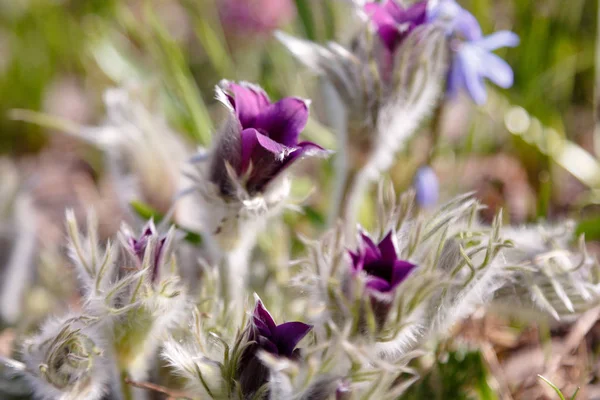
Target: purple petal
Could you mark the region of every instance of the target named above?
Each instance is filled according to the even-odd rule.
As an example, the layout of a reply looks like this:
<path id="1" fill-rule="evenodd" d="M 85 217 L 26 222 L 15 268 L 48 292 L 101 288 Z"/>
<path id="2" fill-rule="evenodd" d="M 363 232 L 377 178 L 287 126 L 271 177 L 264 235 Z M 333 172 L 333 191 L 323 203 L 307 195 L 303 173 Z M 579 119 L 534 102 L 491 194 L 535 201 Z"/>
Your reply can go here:
<path id="1" fill-rule="evenodd" d="M 396 22 L 385 7 L 377 3 L 369 3 L 365 5 L 365 12 L 369 15 L 377 30 L 378 35 L 389 51 L 393 51 L 401 35 L 396 26 Z"/>
<path id="2" fill-rule="evenodd" d="M 307 103 L 303 100 L 298 98 L 288 97 L 266 107 L 260 114 L 256 120 L 255 127 L 270 137 L 271 139 L 288 147 L 292 147 L 296 146 L 300 132 L 303 130 L 308 120 L 309 113 Z"/>
<path id="3" fill-rule="evenodd" d="M 461 8 L 454 22 L 454 29 L 457 33 L 461 34 L 464 38 L 470 41 L 477 40 L 482 37 L 482 33 L 481 28 L 477 20 L 471 13 L 466 10 Z"/>
<path id="4" fill-rule="evenodd" d="M 362 244 L 363 246 L 364 263 L 367 264 L 377 260 L 381 257 L 380 251 L 371 238 L 364 233 L 361 233 Z"/>
<path id="5" fill-rule="evenodd" d="M 508 88 L 512 86 L 514 78 L 512 70 L 508 63 L 498 56 L 492 53 L 486 53 L 482 61 L 484 66 L 483 71 L 483 75 L 488 78 L 497 85 L 503 88 Z"/>
<path id="6" fill-rule="evenodd" d="M 420 167 L 415 175 L 413 183 L 416 193 L 416 202 L 422 207 L 431 207 L 437 203 L 439 195 L 439 184 L 437 176 L 432 168 L 428 166 Z"/>
<path id="7" fill-rule="evenodd" d="M 260 112 L 270 104 L 269 100 L 265 92 L 259 88 L 248 85 L 242 85 L 230 82 L 227 88 L 233 93 L 234 97 L 231 101 L 242 126 L 245 128 L 253 126 L 256 119 Z"/>
<path id="8" fill-rule="evenodd" d="M 290 150 L 295 151 L 292 149 L 288 148 L 283 145 L 264 135 L 258 132 L 256 135 L 258 142 L 261 146 L 261 147 L 270 152 L 278 156 L 277 158 L 283 159 L 283 155 Z"/>
<path id="9" fill-rule="evenodd" d="M 451 98 L 456 96 L 460 90 L 466 86 L 464 82 L 460 64 L 457 59 L 456 55 L 450 67 L 450 69 L 447 80 L 447 96 Z"/>
<path id="10" fill-rule="evenodd" d="M 408 261 L 399 260 L 394 263 L 393 272 L 392 276 L 391 283 L 392 288 L 396 287 L 399 284 L 405 279 L 416 266 Z"/>
<path id="11" fill-rule="evenodd" d="M 301 322 L 287 322 L 276 327 L 275 336 L 278 349 L 280 354 L 287 356 L 291 356 L 293 351 L 296 346 L 306 335 L 312 328 L 312 326 Z"/>
<path id="12" fill-rule="evenodd" d="M 284 160 L 284 164 L 282 168 L 288 167 L 290 165 L 295 161 L 302 158 L 314 156 L 325 156 L 329 154 L 329 152 L 320 146 L 312 142 L 305 141 L 297 144 L 296 146 L 296 150 L 288 154 Z"/>
<path id="13" fill-rule="evenodd" d="M 480 26 L 475 17 L 469 12 L 461 7 L 453 0 L 441 0 L 438 5 L 429 12 L 428 19 L 429 21 L 438 20 L 446 21 L 448 25 L 447 34 L 458 34 L 468 40 L 476 40 L 481 38 L 482 34 Z"/>
<path id="14" fill-rule="evenodd" d="M 392 263 L 397 260 L 397 256 L 396 251 L 393 240 L 393 233 L 391 230 L 379 244 L 378 248 L 381 254 L 381 258 L 383 261 Z"/>
<path id="15" fill-rule="evenodd" d="M 385 12 L 391 16 L 395 21 L 398 21 L 402 16 L 404 12 L 404 10 L 396 1 L 392 0 L 386 0 L 382 6 L 381 6 Z"/>
<path id="16" fill-rule="evenodd" d="M 254 312 L 254 321 L 258 320 L 264 323 L 271 333 L 275 332 L 276 325 L 271 315 L 266 309 L 263 304 L 261 300 L 257 300 Z"/>
<path id="17" fill-rule="evenodd" d="M 405 22 L 411 22 L 415 26 L 425 23 L 426 19 L 427 1 L 421 1 L 416 3 L 404 10 L 402 10 L 401 14 L 397 16 L 392 14 L 396 21 L 400 23 Z"/>
<path id="18" fill-rule="evenodd" d="M 352 262 L 352 268 L 354 272 L 358 272 L 362 270 L 364 263 L 364 259 L 363 255 L 358 252 L 354 252 L 350 251 L 349 252 Z"/>
<path id="19" fill-rule="evenodd" d="M 257 317 L 253 317 L 254 326 L 258 332 L 258 335 L 265 337 L 272 337 L 272 333 L 267 324 L 258 318 Z"/>
<path id="20" fill-rule="evenodd" d="M 392 288 L 389 282 L 382 278 L 371 276 L 369 276 L 369 277 L 366 284 L 366 288 L 380 292 L 387 292 L 391 290 Z"/>
<path id="21" fill-rule="evenodd" d="M 276 344 L 270 338 L 263 336 L 257 336 L 256 340 L 260 348 L 272 354 L 276 354 L 276 355 L 280 354 L 279 350 Z"/>
<path id="22" fill-rule="evenodd" d="M 486 88 L 481 75 L 480 66 L 481 61 L 476 51 L 465 44 L 459 52 L 455 62 L 462 73 L 465 86 L 469 94 L 476 104 L 484 104 L 487 98 Z"/>
<path id="23" fill-rule="evenodd" d="M 240 171 L 236 171 L 241 174 L 246 171 L 250 163 L 251 157 L 259 143 L 258 136 L 260 134 L 255 128 L 249 128 L 245 129 L 241 132 L 241 164 Z"/>
<path id="24" fill-rule="evenodd" d="M 518 35 L 514 33 L 509 31 L 503 30 L 504 31 L 499 31 L 480 39 L 474 43 L 481 48 L 486 50 L 491 51 L 504 47 L 515 47 L 519 44 L 520 40 Z"/>

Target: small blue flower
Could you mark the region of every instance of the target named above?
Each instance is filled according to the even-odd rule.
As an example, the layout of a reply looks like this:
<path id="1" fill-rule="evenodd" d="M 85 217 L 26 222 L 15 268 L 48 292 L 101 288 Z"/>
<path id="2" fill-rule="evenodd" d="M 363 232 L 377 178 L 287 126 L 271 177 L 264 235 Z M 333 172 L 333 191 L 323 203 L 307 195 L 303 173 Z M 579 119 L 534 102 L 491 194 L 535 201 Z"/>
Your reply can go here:
<path id="1" fill-rule="evenodd" d="M 419 205 L 426 208 L 433 206 L 438 202 L 439 194 L 439 184 L 437 176 L 432 168 L 428 166 L 424 166 L 419 168 L 414 177 L 413 184 L 416 194 L 416 200 Z"/>
<path id="2" fill-rule="evenodd" d="M 448 33 L 451 37 L 451 48 L 454 53 L 448 77 L 448 95 L 453 96 L 461 89 L 465 89 L 476 104 L 485 104 L 487 96 L 484 80 L 487 78 L 500 87 L 505 88 L 511 87 L 513 83 L 513 72 L 510 66 L 498 56 L 491 52 L 503 47 L 515 47 L 520 43 L 517 35 L 509 31 L 499 31 L 483 38 L 479 24 L 472 14 L 462 8 L 453 0 L 443 0 L 437 7 L 430 12 L 429 19 L 439 20 L 447 24 Z"/>

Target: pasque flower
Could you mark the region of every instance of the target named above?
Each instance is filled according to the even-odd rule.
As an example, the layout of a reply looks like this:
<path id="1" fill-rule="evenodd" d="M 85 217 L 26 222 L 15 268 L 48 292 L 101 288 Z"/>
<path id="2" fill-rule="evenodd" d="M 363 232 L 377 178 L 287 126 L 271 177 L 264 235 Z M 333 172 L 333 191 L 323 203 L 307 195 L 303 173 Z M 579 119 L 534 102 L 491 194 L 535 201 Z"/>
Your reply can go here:
<path id="1" fill-rule="evenodd" d="M 161 258 L 167 237 L 158 235 L 156 228 L 152 220 L 151 219 L 142 230 L 142 232 L 138 238 L 136 238 L 132 235 L 128 235 L 127 240 L 127 244 L 129 245 L 129 249 L 137 258 L 140 263 L 143 263 L 146 252 L 151 240 L 155 241 L 152 253 L 149 257 L 151 257 L 151 269 L 150 274 L 152 282 L 156 281 L 158 277 Z"/>
<path id="2" fill-rule="evenodd" d="M 366 275 L 365 287 L 370 299 L 371 305 L 378 328 L 383 328 L 388 315 L 396 288 L 411 272 L 417 266 L 407 261 L 398 259 L 393 239 L 393 233 L 391 230 L 379 244 L 375 244 L 366 234 L 361 233 L 361 242 L 356 252 L 349 251 L 352 260 L 351 267 L 352 275 L 356 276 L 362 273 Z"/>
<path id="3" fill-rule="evenodd" d="M 453 95 L 461 88 L 466 90 L 475 103 L 480 104 L 485 103 L 487 96 L 484 79 L 488 79 L 504 89 L 513 85 L 513 71 L 509 65 L 492 51 L 504 47 L 514 47 L 518 45 L 519 39 L 517 35 L 508 31 L 499 31 L 483 38 L 480 26 L 473 15 L 461 7 L 453 0 L 442 0 L 438 6 L 431 12 L 429 18 L 440 20 L 448 24 L 448 33 L 452 36 L 451 43 L 451 48 L 454 54 L 448 78 L 448 94 Z"/>
<path id="4" fill-rule="evenodd" d="M 382 3 L 372 2 L 365 4 L 365 10 L 374 24 L 380 38 L 390 53 L 393 53 L 405 37 L 416 27 L 426 22 L 427 0 L 420 1 L 406 8 L 403 7 L 394 0 L 386 0 Z"/>
<path id="5" fill-rule="evenodd" d="M 272 317 L 261 301 L 258 299 L 247 332 L 247 340 L 252 343 L 243 351 L 238 369 L 238 378 L 245 395 L 253 393 L 269 379 L 269 369 L 265 367 L 257 356 L 260 349 L 276 356 L 294 359 L 299 357 L 299 351 L 296 346 L 312 328 L 312 326 L 301 322 L 288 322 L 277 325 Z"/>
<path id="6" fill-rule="evenodd" d="M 217 97 L 231 110 L 231 116 L 223 131 L 211 169 L 211 180 L 219 186 L 222 195 L 232 195 L 235 187 L 227 170 L 229 165 L 248 194 L 253 195 L 263 191 L 274 178 L 300 158 L 325 152 L 321 147 L 311 142 L 299 142 L 298 137 L 308 121 L 308 101 L 294 97 L 286 97 L 272 104 L 265 92 L 257 86 L 246 83 L 236 83 L 224 81 L 219 87 Z"/>
<path id="7" fill-rule="evenodd" d="M 356 252 L 349 251 L 352 261 L 352 271 L 357 274 L 362 272 L 366 274 L 367 279 L 366 284 L 367 289 L 375 292 L 388 293 L 394 290 L 409 274 L 416 266 L 408 261 L 398 259 L 393 239 L 391 230 L 377 246 L 365 233 L 361 233 L 361 244 L 359 248 Z"/>
<path id="8" fill-rule="evenodd" d="M 386 81 L 390 80 L 394 65 L 394 59 L 396 51 L 405 38 L 418 26 L 426 22 L 427 0 L 420 1 L 406 8 L 404 8 L 394 0 L 386 0 L 382 3 L 374 2 L 370 2 L 365 5 L 365 11 L 372 22 L 383 45 L 377 57 L 381 78 Z"/>

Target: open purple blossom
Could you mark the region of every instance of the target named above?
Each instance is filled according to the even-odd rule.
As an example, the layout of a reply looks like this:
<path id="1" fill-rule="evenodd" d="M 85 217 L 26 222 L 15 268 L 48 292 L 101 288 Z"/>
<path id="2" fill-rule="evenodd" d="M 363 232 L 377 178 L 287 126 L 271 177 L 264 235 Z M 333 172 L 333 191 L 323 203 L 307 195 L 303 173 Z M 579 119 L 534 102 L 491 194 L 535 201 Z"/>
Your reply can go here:
<path id="1" fill-rule="evenodd" d="M 415 190 L 417 203 L 422 207 L 429 207 L 433 206 L 437 203 L 439 196 L 439 182 L 435 172 L 430 166 L 423 166 L 417 170 L 413 180 L 413 186 Z"/>
<path id="2" fill-rule="evenodd" d="M 367 277 L 366 286 L 368 290 L 383 293 L 388 293 L 393 291 L 410 273 L 417 266 L 407 261 L 398 259 L 392 236 L 391 230 L 377 246 L 366 234 L 361 233 L 361 244 L 356 252 L 349 251 L 352 261 L 352 272 L 357 273 L 364 272 Z"/>
<path id="3" fill-rule="evenodd" d="M 244 394 L 248 395 L 255 392 L 268 380 L 269 372 L 257 356 L 258 351 L 262 350 L 274 355 L 294 359 L 299 358 L 299 351 L 296 346 L 312 328 L 312 326 L 301 322 L 288 322 L 277 325 L 272 317 L 261 301 L 257 300 L 253 315 L 248 327 L 248 341 L 253 343 L 246 347 L 241 357 L 238 367 L 238 378 Z"/>
<path id="4" fill-rule="evenodd" d="M 218 145 L 212 169 L 212 181 L 218 184 L 223 194 L 230 195 L 232 189 L 225 165 L 230 165 L 246 190 L 251 195 L 263 191 L 270 182 L 293 163 L 301 157 L 327 153 L 319 146 L 309 141 L 299 142 L 299 135 L 306 125 L 309 114 L 307 101 L 296 97 L 286 97 L 272 104 L 265 92 L 259 87 L 246 83 L 223 82 L 218 90 L 218 98 L 231 109 L 232 114 Z"/>
<path id="5" fill-rule="evenodd" d="M 438 6 L 430 12 L 429 19 L 438 19 L 444 21 L 447 25 L 448 33 L 451 37 L 451 48 L 454 54 L 448 77 L 448 94 L 452 96 L 462 89 L 466 90 L 475 103 L 484 104 L 487 99 L 487 95 L 484 80 L 488 79 L 502 88 L 508 88 L 512 86 L 514 78 L 512 68 L 502 59 L 491 52 L 503 47 L 514 47 L 518 45 L 519 39 L 517 35 L 509 31 L 498 31 L 484 38 L 479 24 L 473 15 L 461 7 L 453 0 L 442 0 Z"/>
<path id="6" fill-rule="evenodd" d="M 152 282 L 155 282 L 159 274 L 159 268 L 164 247 L 166 240 L 166 236 L 159 237 L 154 224 L 152 220 L 147 223 L 139 237 L 129 236 L 127 240 L 130 249 L 140 263 L 143 263 L 146 251 L 153 237 L 156 240 L 152 255 L 150 255 L 151 259 L 151 278 Z"/>
<path id="7" fill-rule="evenodd" d="M 365 4 L 365 11 L 375 25 L 378 35 L 386 47 L 390 54 L 392 54 L 413 29 L 426 22 L 427 0 L 420 1 L 406 8 L 397 3 L 396 0 L 386 0 L 382 3 L 372 2 Z"/>
<path id="8" fill-rule="evenodd" d="M 272 354 L 291 358 L 294 354 L 296 346 L 306 335 L 312 328 L 312 326 L 301 322 L 288 322 L 278 325 L 275 322 L 260 300 L 258 300 L 252 317 L 253 331 L 251 335 L 260 347 L 262 349 Z"/>

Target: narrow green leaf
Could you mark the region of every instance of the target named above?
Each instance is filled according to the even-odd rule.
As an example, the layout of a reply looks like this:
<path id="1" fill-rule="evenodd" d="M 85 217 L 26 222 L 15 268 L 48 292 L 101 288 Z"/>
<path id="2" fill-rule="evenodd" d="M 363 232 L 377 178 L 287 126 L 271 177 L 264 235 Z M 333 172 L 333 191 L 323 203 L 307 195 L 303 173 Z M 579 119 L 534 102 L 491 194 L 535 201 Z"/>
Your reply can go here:
<path id="1" fill-rule="evenodd" d="M 557 387 L 551 382 L 546 378 L 541 375 L 538 374 L 537 376 L 541 379 L 553 389 L 557 394 L 561 400 L 566 400 L 564 396 L 558 387 Z"/>
<path id="2" fill-rule="evenodd" d="M 296 5 L 299 17 L 306 35 L 306 37 L 312 41 L 317 41 L 316 33 L 315 24 L 310 5 L 308 0 L 296 0 Z"/>

